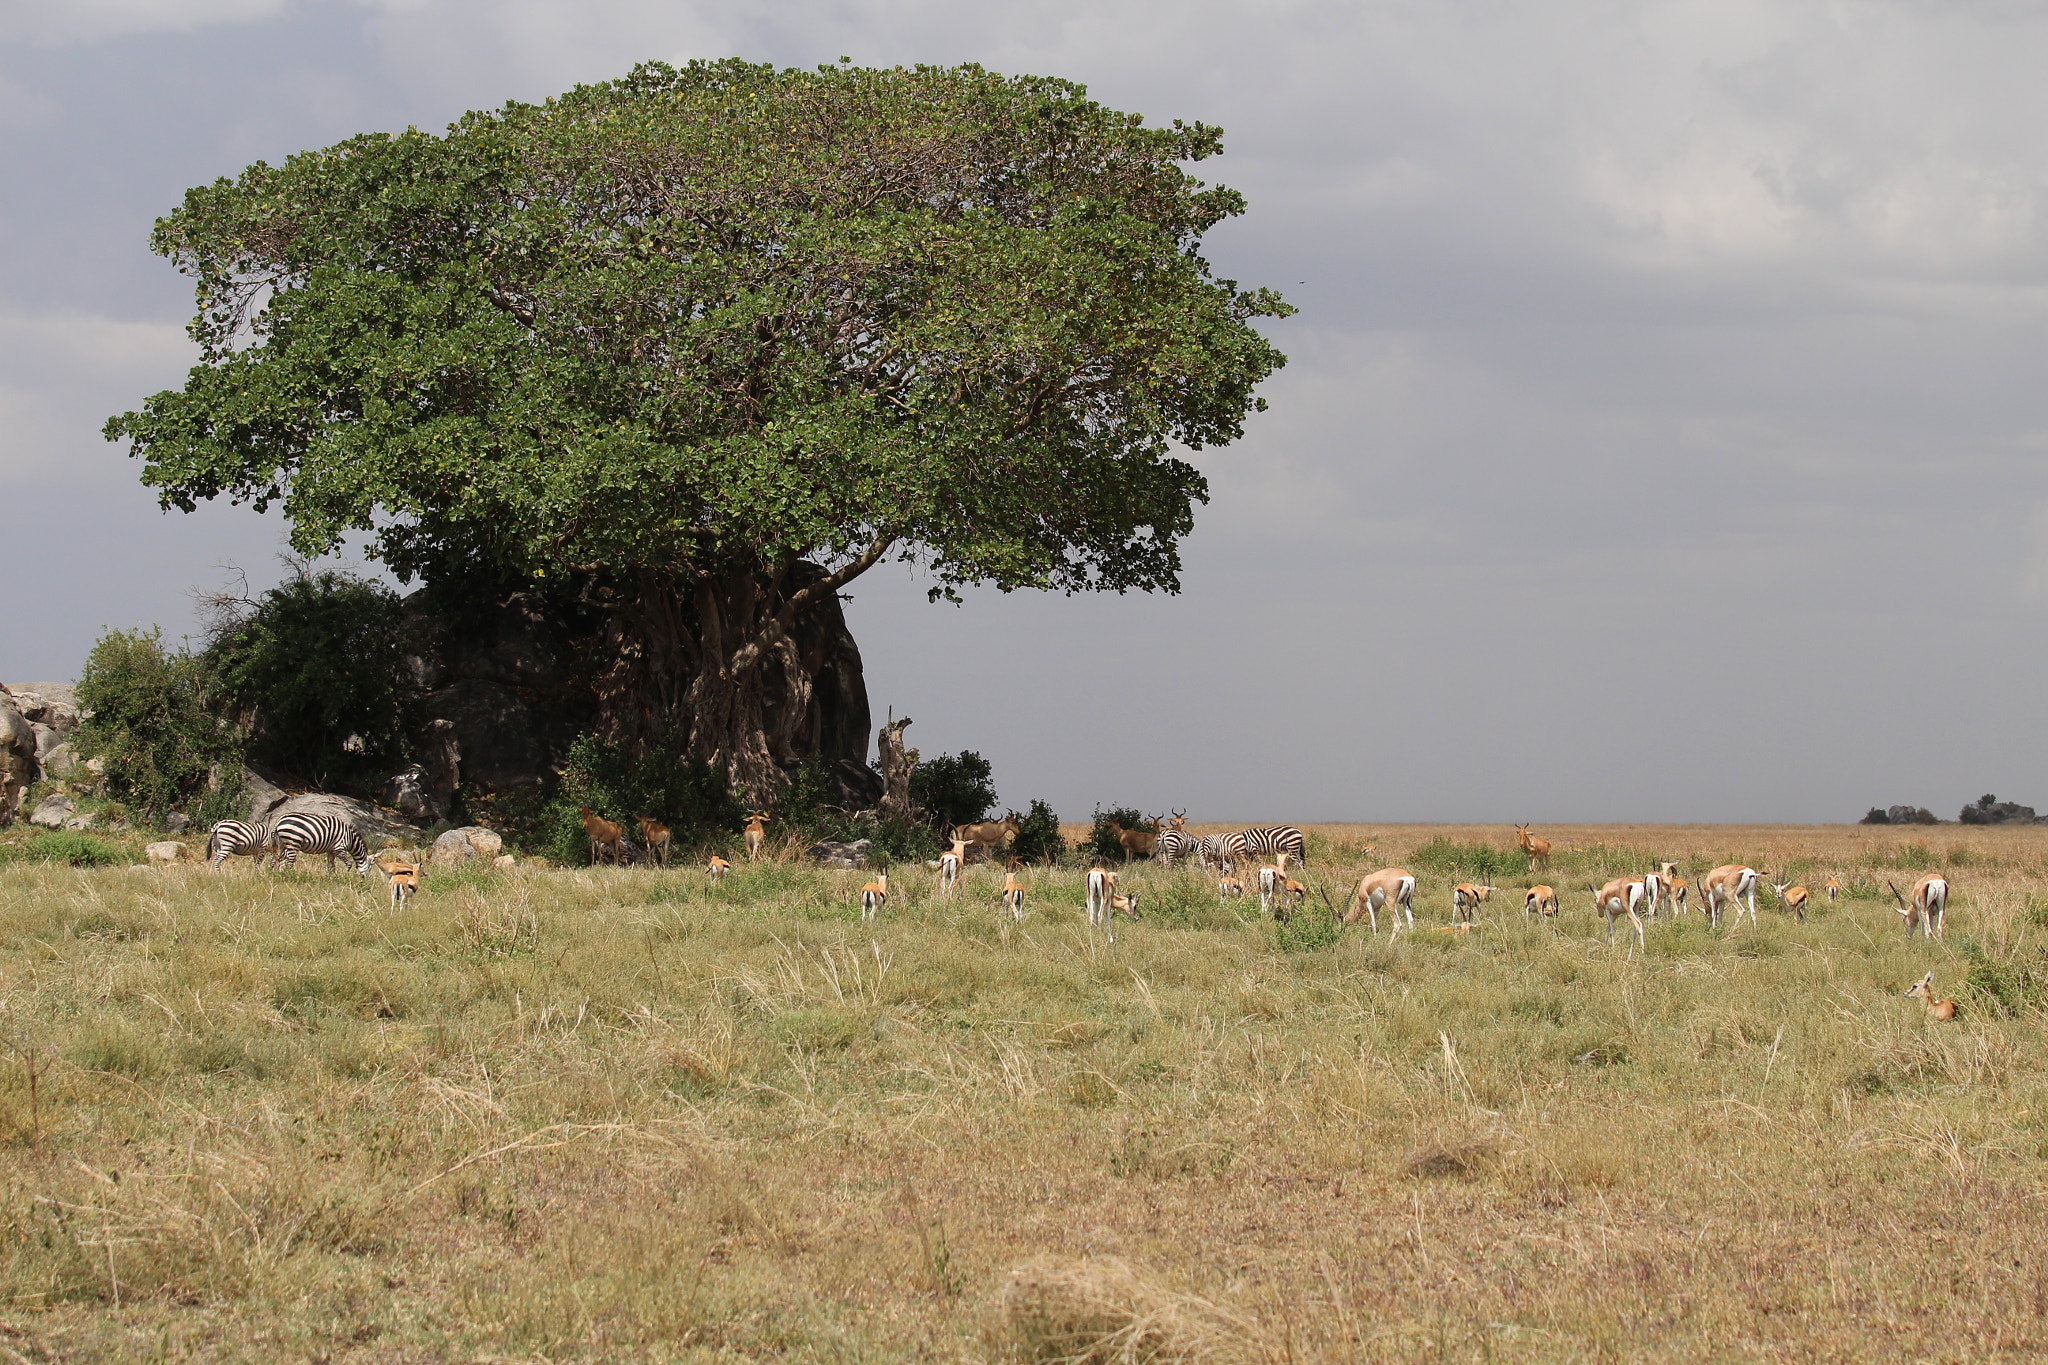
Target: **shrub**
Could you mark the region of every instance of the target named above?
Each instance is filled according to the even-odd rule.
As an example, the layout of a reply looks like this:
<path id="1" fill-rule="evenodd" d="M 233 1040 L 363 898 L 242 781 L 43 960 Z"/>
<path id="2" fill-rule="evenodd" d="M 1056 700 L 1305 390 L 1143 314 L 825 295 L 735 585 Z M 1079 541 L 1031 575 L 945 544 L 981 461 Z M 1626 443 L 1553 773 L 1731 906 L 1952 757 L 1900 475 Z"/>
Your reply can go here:
<path id="1" fill-rule="evenodd" d="M 1965 983 L 2001 1015 L 2014 1016 L 2041 1004 L 2048 993 L 2040 965 L 2015 962 L 2000 962 L 1990 958 L 1976 941 L 1966 939 L 1961 946 L 1970 964 Z"/>
<path id="2" fill-rule="evenodd" d="M 1045 800 L 1033 799 L 1027 813 L 1020 821 L 1019 829 L 1010 846 L 1013 854 L 1026 862 L 1054 862 L 1066 851 L 1059 830 L 1059 818 Z"/>
<path id="3" fill-rule="evenodd" d="M 1460 843 L 1439 837 L 1420 845 L 1409 855 L 1406 865 L 1438 875 L 1457 875 L 1488 882 L 1524 871 L 1527 865 L 1526 856 L 1518 849 L 1502 849 L 1476 843 Z"/>
<path id="4" fill-rule="evenodd" d="M 156 820 L 202 788 L 214 764 L 239 772 L 240 736 L 212 712 L 219 686 L 205 660 L 184 650 L 165 650 L 159 630 L 107 632 L 90 650 L 77 689 L 80 706 L 89 716 L 80 724 L 79 743 L 82 753 L 106 760 L 106 791 Z"/>
<path id="5" fill-rule="evenodd" d="M 738 829 L 743 813 L 730 792 L 724 768 L 699 760 L 672 757 L 682 748 L 682 736 L 672 733 L 640 754 L 585 733 L 572 743 L 563 769 L 560 787 L 539 824 L 543 850 L 558 861 L 572 864 L 586 862 L 590 845 L 577 808 L 587 806 L 601 817 L 626 825 L 629 837 L 638 840 L 637 818 L 645 814 L 669 826 L 677 847 Z"/>
<path id="6" fill-rule="evenodd" d="M 1888 825 L 1890 821 L 1888 813 L 1884 808 L 1871 807 L 1859 823 L 1867 825 Z"/>
<path id="7" fill-rule="evenodd" d="M 1076 850 L 1086 857 L 1120 861 L 1124 855 L 1123 847 L 1109 828 L 1112 821 L 1124 829 L 1149 832 L 1156 830 L 1156 826 L 1135 809 L 1123 808 L 1104 810 L 1098 806 L 1095 810 L 1090 834 L 1076 844 Z"/>
<path id="8" fill-rule="evenodd" d="M 400 630 L 400 599 L 386 587 L 347 573 L 301 573 L 269 591 L 244 614 L 223 620 L 207 653 L 233 706 L 251 723 L 250 757 L 331 787 L 351 787 L 360 791 L 379 782 L 409 756 L 415 692 L 406 679 L 406 642 Z"/>
<path id="9" fill-rule="evenodd" d="M 942 835 L 949 834 L 955 825 L 985 820 L 997 801 L 990 763 L 975 751 L 967 750 L 955 755 L 943 755 L 921 763 L 911 774 L 909 789 L 912 800 Z"/>

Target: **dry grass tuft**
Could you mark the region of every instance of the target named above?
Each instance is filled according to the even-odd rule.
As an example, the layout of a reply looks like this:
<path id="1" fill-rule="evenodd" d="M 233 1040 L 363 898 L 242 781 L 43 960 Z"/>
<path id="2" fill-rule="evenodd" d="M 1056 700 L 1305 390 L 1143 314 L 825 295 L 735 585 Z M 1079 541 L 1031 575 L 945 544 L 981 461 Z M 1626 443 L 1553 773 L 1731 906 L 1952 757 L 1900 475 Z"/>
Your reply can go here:
<path id="1" fill-rule="evenodd" d="M 1065 1365 L 1260 1365 L 1282 1359 L 1282 1352 L 1258 1324 L 1200 1297 L 1172 1291 L 1147 1278 L 1118 1258 L 1078 1259 L 1045 1254 L 1012 1268 L 1000 1300 L 1000 1321 L 1006 1337 L 1028 1361 Z"/>

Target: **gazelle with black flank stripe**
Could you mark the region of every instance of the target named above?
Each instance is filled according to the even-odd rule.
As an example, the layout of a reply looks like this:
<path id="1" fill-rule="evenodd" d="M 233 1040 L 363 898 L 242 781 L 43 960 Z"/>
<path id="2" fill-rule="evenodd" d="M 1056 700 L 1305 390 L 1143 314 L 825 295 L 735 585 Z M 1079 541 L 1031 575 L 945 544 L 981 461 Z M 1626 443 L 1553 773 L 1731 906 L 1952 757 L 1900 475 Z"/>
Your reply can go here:
<path id="1" fill-rule="evenodd" d="M 272 827 L 272 836 L 279 853 L 281 867 L 291 869 L 300 853 L 325 854 L 330 872 L 338 856 L 353 862 L 356 873 L 367 875 L 373 864 L 363 834 L 353 822 L 335 816 L 307 813 L 292 813 L 279 818 Z"/>
<path id="2" fill-rule="evenodd" d="M 1944 877 L 1930 872 L 1918 879 L 1913 885 L 1910 898 L 1903 896 L 1888 879 L 1886 884 L 1900 905 L 1898 910 L 1905 922 L 1908 938 L 1912 937 L 1917 928 L 1929 936 L 1941 936 L 1945 925 L 1945 908 L 1950 888 Z"/>

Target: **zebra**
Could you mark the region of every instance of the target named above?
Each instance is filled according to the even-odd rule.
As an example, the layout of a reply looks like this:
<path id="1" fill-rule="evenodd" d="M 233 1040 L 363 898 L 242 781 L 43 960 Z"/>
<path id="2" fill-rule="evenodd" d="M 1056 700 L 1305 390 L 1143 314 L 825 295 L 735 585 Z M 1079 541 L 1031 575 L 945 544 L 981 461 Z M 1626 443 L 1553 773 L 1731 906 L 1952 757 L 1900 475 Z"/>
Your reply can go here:
<path id="1" fill-rule="evenodd" d="M 1272 855 L 1285 854 L 1301 865 L 1306 867 L 1304 834 L 1297 828 L 1288 826 L 1248 828 L 1228 837 L 1238 840 L 1240 851 L 1245 854 Z"/>
<path id="2" fill-rule="evenodd" d="M 251 856 L 256 858 L 258 867 L 263 867 L 276 852 L 273 833 L 263 824 L 229 819 L 216 823 L 211 829 L 207 845 L 206 858 L 218 872 L 229 856 Z"/>
<path id="3" fill-rule="evenodd" d="M 1243 835 L 1232 832 L 1205 835 L 1197 845 L 1196 854 L 1199 863 L 1205 868 L 1215 868 L 1228 873 L 1245 857 L 1246 851 Z"/>
<path id="4" fill-rule="evenodd" d="M 1158 833 L 1153 850 L 1153 857 L 1164 866 L 1170 868 L 1178 858 L 1197 853 L 1201 842 L 1198 838 L 1173 828 L 1165 828 Z"/>
<path id="5" fill-rule="evenodd" d="M 293 867 L 300 852 L 326 854 L 330 872 L 338 855 L 354 861 L 356 872 L 367 875 L 372 865 L 371 857 L 362 833 L 352 822 L 335 816 L 303 813 L 293 813 L 281 817 L 272 828 L 271 836 L 279 852 L 280 865 L 288 869 Z"/>

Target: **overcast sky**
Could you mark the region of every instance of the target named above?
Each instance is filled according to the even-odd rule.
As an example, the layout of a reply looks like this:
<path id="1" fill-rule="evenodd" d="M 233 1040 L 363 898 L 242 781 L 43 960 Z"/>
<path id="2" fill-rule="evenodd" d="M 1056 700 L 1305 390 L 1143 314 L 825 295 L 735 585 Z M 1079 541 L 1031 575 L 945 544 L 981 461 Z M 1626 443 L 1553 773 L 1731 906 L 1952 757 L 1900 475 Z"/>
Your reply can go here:
<path id="1" fill-rule="evenodd" d="M 1290 3 L 792 1 L 771 6 L 639 1 L 0 0 L 0 480 L 9 500 L 5 679 L 71 678 L 102 627 L 161 624 L 171 637 L 195 631 L 187 587 L 215 582 L 222 559 L 274 581 L 281 523 L 238 509 L 162 514 L 101 422 L 184 376 L 186 282 L 145 247 L 150 224 L 192 185 L 369 129 L 438 128 L 463 112 L 622 74 L 638 59 L 737 56 L 786 64 L 956 62 L 1077 79 L 1111 107 L 1222 125 L 1227 154 L 1200 171 L 1247 193 L 1251 211 L 1210 238 L 1220 274 L 1280 289 L 1302 312 L 1269 330 L 1291 359 L 1240 444 L 1200 454 L 1215 497 L 1198 515 L 1179 598 L 970 594 L 965 608 L 926 605 L 923 584 L 894 568 L 868 574 L 850 607 L 877 716 L 893 704 L 926 754 L 974 747 L 991 759 L 1005 803 L 1045 797 L 1071 819 L 1098 803 L 1188 807 L 1195 819 L 1840 821 L 1900 800 L 1947 816 L 1983 792 L 2048 807 L 2048 381 L 2048 4 L 2032 0 Z"/>

